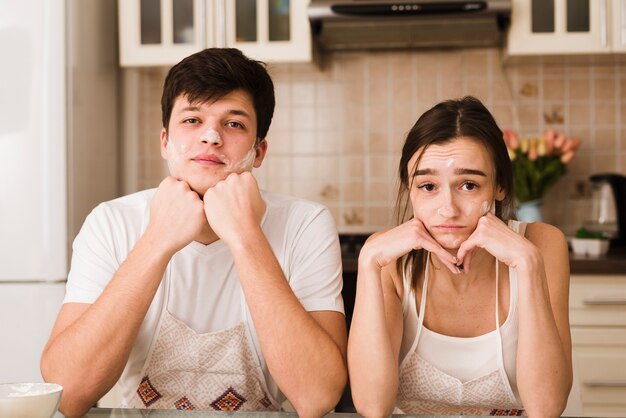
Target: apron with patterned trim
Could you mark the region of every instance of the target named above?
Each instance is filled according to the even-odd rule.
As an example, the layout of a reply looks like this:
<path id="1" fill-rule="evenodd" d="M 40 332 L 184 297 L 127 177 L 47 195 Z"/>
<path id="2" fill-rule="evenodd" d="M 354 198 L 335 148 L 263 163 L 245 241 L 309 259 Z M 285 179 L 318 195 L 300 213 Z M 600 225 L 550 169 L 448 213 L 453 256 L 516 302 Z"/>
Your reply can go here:
<path id="1" fill-rule="evenodd" d="M 400 366 L 399 386 L 397 400 L 397 406 L 402 412 L 412 414 L 517 416 L 524 414 L 523 408 L 517 401 L 509 382 L 504 366 L 498 309 L 498 264 L 496 260 L 496 326 L 497 344 L 495 348 L 497 353 L 498 364 L 496 369 L 489 373 L 466 382 L 462 382 L 458 379 L 443 372 L 422 358 L 417 352 L 418 341 L 422 329 L 426 303 L 430 254 L 427 258 L 422 296 L 419 313 L 417 332 L 410 351 L 403 361 Z"/>
<path id="2" fill-rule="evenodd" d="M 134 396 L 130 399 L 129 408 L 236 411 L 279 411 L 279 405 L 269 394 L 257 355 L 253 345 L 249 329 L 245 320 L 231 328 L 219 331 L 199 334 L 169 313 L 167 308 L 169 299 L 171 266 L 166 277 L 164 302 L 158 327 L 141 374 L 142 378 Z M 242 317 L 247 318 L 245 300 L 242 291 Z"/>

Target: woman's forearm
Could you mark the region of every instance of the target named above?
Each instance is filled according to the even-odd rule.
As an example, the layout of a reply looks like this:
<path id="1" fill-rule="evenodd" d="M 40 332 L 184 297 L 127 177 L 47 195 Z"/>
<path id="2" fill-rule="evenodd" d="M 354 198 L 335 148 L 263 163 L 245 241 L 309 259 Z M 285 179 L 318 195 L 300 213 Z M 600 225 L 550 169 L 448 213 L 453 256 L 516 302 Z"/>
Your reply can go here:
<path id="1" fill-rule="evenodd" d="M 553 311 L 542 260 L 519 269 L 519 333 L 517 357 L 517 378 L 518 388 L 525 408 L 529 416 L 559 416 L 565 407 L 572 382 L 571 357 L 564 351 L 570 347 L 569 342 L 562 341 Z"/>
<path id="2" fill-rule="evenodd" d="M 398 389 L 398 356 L 392 342 L 394 331 L 389 329 L 387 316 L 395 318 L 401 336 L 402 318 L 401 307 L 385 306 L 385 298 L 381 281 L 381 270 L 374 265 L 364 265 L 360 261 L 357 283 L 356 298 L 348 345 L 348 362 L 351 388 L 354 403 L 358 412 L 365 416 L 388 416 L 394 408 Z"/>

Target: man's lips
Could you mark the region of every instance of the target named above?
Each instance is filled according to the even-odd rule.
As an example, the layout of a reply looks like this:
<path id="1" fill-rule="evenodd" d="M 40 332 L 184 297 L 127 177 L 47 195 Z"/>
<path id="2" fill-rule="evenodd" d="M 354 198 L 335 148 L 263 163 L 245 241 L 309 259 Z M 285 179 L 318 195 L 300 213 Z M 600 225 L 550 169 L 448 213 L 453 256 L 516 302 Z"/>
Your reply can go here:
<path id="1" fill-rule="evenodd" d="M 195 162 L 202 165 L 220 165 L 224 164 L 222 160 L 220 158 L 213 154 L 199 154 L 194 157 L 191 159 Z"/>

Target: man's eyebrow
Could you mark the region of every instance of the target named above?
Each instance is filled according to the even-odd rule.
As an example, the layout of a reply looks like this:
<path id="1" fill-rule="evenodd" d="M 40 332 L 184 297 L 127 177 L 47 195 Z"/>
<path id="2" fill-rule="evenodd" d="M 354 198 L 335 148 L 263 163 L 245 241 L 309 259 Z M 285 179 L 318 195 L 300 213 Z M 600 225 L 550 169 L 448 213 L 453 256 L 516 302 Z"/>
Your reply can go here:
<path id="1" fill-rule="evenodd" d="M 250 119 L 250 114 L 244 110 L 234 108 L 236 109 L 228 109 L 226 112 L 227 114 L 237 116 L 242 116 Z M 181 109 L 181 112 L 197 112 L 201 111 L 200 106 L 190 105 Z"/>
<path id="2" fill-rule="evenodd" d="M 483 171 L 474 169 L 464 168 L 459 168 L 454 170 L 454 174 L 459 175 L 476 175 L 486 177 L 486 175 Z M 430 175 L 437 174 L 437 170 L 428 169 L 415 170 L 414 176 L 426 175 Z"/>
<path id="3" fill-rule="evenodd" d="M 251 118 L 250 117 L 249 113 L 243 110 L 239 109 L 229 109 L 227 112 L 228 114 L 236 116 L 243 116 L 247 118 Z"/>
<path id="4" fill-rule="evenodd" d="M 197 106 L 190 105 L 181 109 L 181 112 L 195 112 L 200 110 L 201 109 Z"/>

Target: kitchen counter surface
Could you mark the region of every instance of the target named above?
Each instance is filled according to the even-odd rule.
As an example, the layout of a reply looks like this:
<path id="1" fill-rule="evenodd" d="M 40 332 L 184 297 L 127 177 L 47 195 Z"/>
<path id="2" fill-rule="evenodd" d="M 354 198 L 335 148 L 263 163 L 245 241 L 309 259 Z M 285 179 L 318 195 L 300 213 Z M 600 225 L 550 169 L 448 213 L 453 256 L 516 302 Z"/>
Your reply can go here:
<path id="1" fill-rule="evenodd" d="M 201 418 L 201 417 L 208 418 L 230 417 L 239 418 L 296 418 L 298 414 L 283 412 L 230 412 L 208 411 L 190 411 L 168 410 L 152 410 L 122 409 L 92 408 L 85 417 L 88 418 L 140 418 L 144 417 L 167 418 L 188 418 L 192 417 Z M 354 418 L 361 416 L 357 414 L 342 413 L 330 413 L 325 417 L 344 418 Z M 404 418 L 410 417 L 412 415 L 392 415 L 393 417 Z M 58 413 L 52 418 L 63 418 L 62 414 Z M 464 416 L 464 418 L 468 418 L 471 416 Z"/>
<path id="2" fill-rule="evenodd" d="M 597 274 L 626 275 L 626 253 L 614 254 L 609 253 L 607 255 L 595 257 L 587 256 L 583 256 L 570 254 L 570 270 L 571 274 Z"/>

